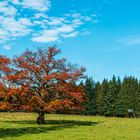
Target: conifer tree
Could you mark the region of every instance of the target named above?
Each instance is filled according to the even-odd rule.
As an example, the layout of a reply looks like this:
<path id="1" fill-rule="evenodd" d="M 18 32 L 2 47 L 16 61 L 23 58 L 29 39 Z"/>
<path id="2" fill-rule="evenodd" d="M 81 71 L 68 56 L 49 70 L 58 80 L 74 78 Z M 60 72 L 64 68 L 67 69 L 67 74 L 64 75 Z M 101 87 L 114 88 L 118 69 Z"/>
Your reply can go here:
<path id="1" fill-rule="evenodd" d="M 93 115 L 94 114 L 95 116 L 96 112 L 96 108 L 95 97 L 96 96 L 94 90 L 95 88 L 95 84 L 92 78 L 87 78 L 85 82 L 85 93 L 87 97 L 87 100 L 85 104 L 86 108 L 86 110 L 85 114 L 89 115 Z"/>
<path id="2" fill-rule="evenodd" d="M 138 87 L 139 87 L 137 79 L 136 79 L 133 77 L 125 77 L 123 81 L 119 95 L 119 106 L 118 110 L 117 115 L 122 116 L 126 116 L 128 113 L 128 109 L 131 108 L 137 113 L 137 112 L 139 108 L 139 104 L 138 91 Z"/>
<path id="3" fill-rule="evenodd" d="M 106 104 L 105 108 L 106 106 L 106 110 L 105 115 L 110 116 L 114 116 L 115 114 L 115 110 L 117 102 L 119 90 L 119 85 L 118 81 L 117 81 L 115 76 L 113 76 L 112 80 L 107 84 L 109 84 L 109 88 L 106 95 L 105 100 Z"/>
<path id="4" fill-rule="evenodd" d="M 101 115 L 105 115 L 107 107 L 106 108 L 106 103 L 105 98 L 107 94 L 108 88 L 108 81 L 105 79 L 104 79 L 101 85 L 101 88 L 99 92 L 98 92 L 96 96 L 96 100 L 97 114 Z"/>

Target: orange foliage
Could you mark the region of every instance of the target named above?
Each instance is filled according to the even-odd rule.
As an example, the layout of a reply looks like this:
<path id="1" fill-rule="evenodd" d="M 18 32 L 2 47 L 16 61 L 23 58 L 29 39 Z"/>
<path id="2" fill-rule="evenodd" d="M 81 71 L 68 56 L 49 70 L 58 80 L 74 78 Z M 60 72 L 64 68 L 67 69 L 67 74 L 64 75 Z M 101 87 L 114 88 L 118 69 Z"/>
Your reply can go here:
<path id="1" fill-rule="evenodd" d="M 47 49 L 39 49 L 35 52 L 27 50 L 21 55 L 15 58 L 11 61 L 10 59 L 0 55 L 0 78 L 2 79 L 0 83 L 0 96 L 4 95 L 4 99 L 0 103 L 0 110 L 4 110 L 7 108 L 13 111 L 18 110 L 32 111 L 39 112 L 50 112 L 54 111 L 63 112 L 67 112 L 83 109 L 81 104 L 84 100 L 84 92 L 82 88 L 76 85 L 76 81 L 84 77 L 85 68 L 81 67 L 78 67 L 68 63 L 66 63 L 66 59 L 62 58 L 63 59 L 56 59 L 55 56 L 61 51 L 53 47 Z M 8 83 L 5 86 L 4 83 Z M 9 65 L 12 64 L 12 67 Z"/>

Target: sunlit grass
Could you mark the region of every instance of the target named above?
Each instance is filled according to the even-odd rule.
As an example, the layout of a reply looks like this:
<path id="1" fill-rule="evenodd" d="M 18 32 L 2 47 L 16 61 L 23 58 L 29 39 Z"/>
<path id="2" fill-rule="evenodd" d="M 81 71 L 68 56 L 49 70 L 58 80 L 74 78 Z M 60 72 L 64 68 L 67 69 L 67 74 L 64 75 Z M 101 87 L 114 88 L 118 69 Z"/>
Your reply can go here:
<path id="1" fill-rule="evenodd" d="M 36 118 L 37 114 L 31 113 L 0 113 L 0 140 L 140 140 L 140 119 L 115 118 L 97 117 L 90 116 L 68 115 L 63 115 L 47 114 L 46 116 L 46 120 L 47 120 L 45 125 L 40 125 L 36 124 Z"/>

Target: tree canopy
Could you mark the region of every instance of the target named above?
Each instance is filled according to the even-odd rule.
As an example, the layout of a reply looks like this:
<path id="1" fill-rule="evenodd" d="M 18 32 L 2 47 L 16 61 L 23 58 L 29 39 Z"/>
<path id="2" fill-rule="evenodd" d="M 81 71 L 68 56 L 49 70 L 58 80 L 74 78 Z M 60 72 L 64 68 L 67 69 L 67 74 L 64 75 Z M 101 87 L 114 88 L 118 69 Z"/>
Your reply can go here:
<path id="1" fill-rule="evenodd" d="M 44 123 L 43 117 L 46 112 L 55 112 L 53 111 L 62 112 L 68 111 L 74 112 L 74 111 L 83 109 L 80 103 L 84 101 L 84 92 L 80 86 L 76 86 L 76 81 L 84 77 L 85 68 L 73 65 L 71 63 L 67 63 L 66 59 L 62 58 L 63 59 L 56 59 L 57 54 L 61 52 L 54 47 L 50 47 L 47 49 L 42 49 L 40 48 L 35 52 L 27 50 L 21 55 L 16 57 L 11 60 L 1 55 L 0 63 L 1 67 L 1 86 L 4 86 L 4 82 L 9 82 L 12 86 L 11 88 L 8 83 L 3 89 L 8 90 L 12 89 L 12 91 L 5 92 L 5 101 L 1 104 L 5 105 L 5 109 L 0 106 L 1 109 L 20 110 L 24 110 L 33 111 L 39 113 L 38 123 Z M 8 65 L 11 64 L 11 66 Z M 7 107 L 10 106 L 10 108 Z"/>

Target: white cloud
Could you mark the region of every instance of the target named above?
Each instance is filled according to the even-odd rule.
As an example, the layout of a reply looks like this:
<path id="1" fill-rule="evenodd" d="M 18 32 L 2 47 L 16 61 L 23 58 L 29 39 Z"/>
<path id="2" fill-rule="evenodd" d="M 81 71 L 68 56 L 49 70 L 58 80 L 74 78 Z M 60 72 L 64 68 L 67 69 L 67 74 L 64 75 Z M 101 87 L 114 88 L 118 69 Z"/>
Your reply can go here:
<path id="1" fill-rule="evenodd" d="M 0 14 L 2 14 L 6 16 L 15 16 L 17 11 L 17 9 L 12 6 L 9 5 L 8 2 L 4 1 L 5 2 L 0 2 Z"/>
<path id="2" fill-rule="evenodd" d="M 31 31 L 31 29 L 26 26 L 28 20 L 26 20 L 24 18 L 24 22 L 19 20 L 16 20 L 16 19 L 12 17 L 7 17 L 9 18 L 5 17 L 0 17 L 0 23 L 2 27 L 3 31 L 7 32 L 8 36 L 11 37 L 19 37 L 24 36 L 30 33 Z M 25 22 L 25 20 L 26 21 L 26 25 Z"/>
<path id="3" fill-rule="evenodd" d="M 42 12 L 47 11 L 50 9 L 51 5 L 51 4 L 50 0 L 8 0 L 8 1 L 13 3 L 15 5 L 22 6 L 22 8 L 25 8 L 34 10 Z"/>
<path id="4" fill-rule="evenodd" d="M 44 11 L 48 11 L 49 9 L 51 4 L 49 0 L 23 0 L 22 3 L 21 3 L 24 8 L 27 8 L 39 11 L 43 12 Z"/>
<path id="5" fill-rule="evenodd" d="M 70 15 L 74 18 L 78 18 L 82 15 L 79 13 L 75 13 Z"/>
<path id="6" fill-rule="evenodd" d="M 59 35 L 58 31 L 54 30 L 47 30 L 49 31 L 45 31 L 38 36 L 32 38 L 32 41 L 45 43 L 57 41 L 59 37 L 58 35 Z"/>
<path id="7" fill-rule="evenodd" d="M 16 5 L 19 5 L 20 4 L 19 0 L 11 0 L 12 3 Z"/>
<path id="8" fill-rule="evenodd" d="M 48 25 L 53 25 L 51 26 L 57 25 L 59 25 L 63 24 L 64 19 L 62 18 L 52 18 L 50 22 L 48 22 Z"/>
<path id="9" fill-rule="evenodd" d="M 33 24 L 31 23 L 30 19 L 26 18 L 17 18 L 18 9 L 17 9 L 12 5 L 7 1 L 9 0 L 0 2 L 0 43 L 6 43 L 4 42 L 9 41 L 20 37 L 25 36 L 31 32 L 30 26 Z M 9 1 L 16 4 L 20 1 L 11 0 L 13 1 Z M 4 48 L 6 48 L 5 46 Z"/>
<path id="10" fill-rule="evenodd" d="M 26 26 L 32 26 L 34 24 L 32 24 L 30 19 L 26 18 L 20 18 L 19 21 L 20 24 Z"/>
<path id="11" fill-rule="evenodd" d="M 42 13 L 37 13 L 34 15 L 34 19 L 38 19 L 43 18 L 47 19 L 48 18 L 48 14 L 47 16 L 46 14 L 41 12 Z"/>
<path id="12" fill-rule="evenodd" d="M 56 28 L 57 31 L 61 33 L 66 33 L 71 32 L 75 29 L 71 26 L 69 25 L 63 25 L 60 27 Z"/>
<path id="13" fill-rule="evenodd" d="M 73 32 L 68 34 L 61 35 L 65 38 L 67 38 L 76 37 L 78 35 L 78 31 Z"/>
<path id="14" fill-rule="evenodd" d="M 77 27 L 83 24 L 84 24 L 82 20 L 80 18 L 78 19 L 74 19 L 72 23 L 74 27 Z"/>
<path id="15" fill-rule="evenodd" d="M 3 43 L 8 40 L 8 32 L 0 28 L 0 43 Z"/>
<path id="16" fill-rule="evenodd" d="M 50 10 L 51 5 L 51 1 L 49 0 L 1 0 L 0 3 L 0 42 L 5 49 L 10 50 L 11 46 L 6 44 L 11 44 L 13 40 L 24 37 L 28 35 L 30 35 L 32 41 L 35 42 L 46 43 L 50 42 L 59 41 L 63 38 L 68 38 L 75 37 L 79 34 L 79 30 L 81 30 L 81 34 L 82 36 L 82 31 L 80 27 L 85 24 L 93 21 L 92 18 L 94 16 L 88 17 L 90 16 L 84 16 L 80 13 L 76 12 L 70 12 L 70 14 L 65 14 L 61 17 L 48 16 L 46 11 Z M 26 12 L 27 8 L 30 11 Z"/>
<path id="17" fill-rule="evenodd" d="M 67 33 L 70 33 L 74 30 L 73 27 L 72 27 L 69 25 L 62 25 L 61 27 L 57 27 L 53 29 L 47 30 L 45 30 L 40 33 L 36 35 L 32 38 L 32 41 L 39 42 L 43 43 L 43 42 L 47 43 L 50 42 L 59 41 L 59 39 L 61 36 L 66 37 Z M 69 37 L 73 37 L 71 36 L 73 35 L 69 36 Z"/>
<path id="18" fill-rule="evenodd" d="M 44 29 L 43 30 L 33 36 L 32 41 L 37 42 L 41 42 L 41 43 L 45 42 L 46 43 L 50 42 L 59 41 L 61 37 L 66 38 L 76 37 L 78 35 L 78 31 L 77 31 L 80 26 L 84 24 L 84 22 L 86 23 L 90 19 L 89 17 L 87 21 L 86 18 L 87 20 L 87 16 L 85 17 L 78 13 L 74 13 L 76 14 L 66 14 L 65 17 L 61 18 L 60 17 L 58 18 L 54 17 L 50 18 L 52 17 L 47 17 L 47 18 L 46 22 L 41 23 L 39 22 L 37 23 L 42 25 L 40 26 Z M 72 18 L 72 19 L 69 18 L 73 17 Z M 51 29 L 48 28 L 52 27 L 51 28 Z M 43 21 L 45 21 L 44 19 Z"/>

